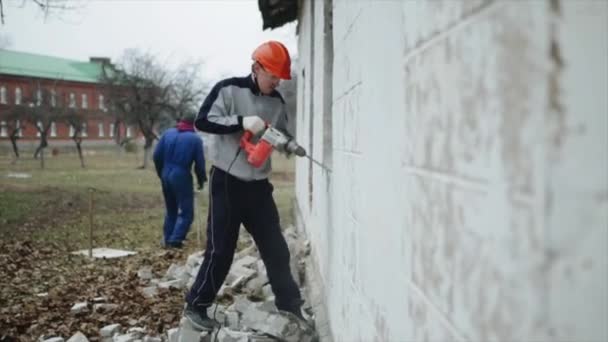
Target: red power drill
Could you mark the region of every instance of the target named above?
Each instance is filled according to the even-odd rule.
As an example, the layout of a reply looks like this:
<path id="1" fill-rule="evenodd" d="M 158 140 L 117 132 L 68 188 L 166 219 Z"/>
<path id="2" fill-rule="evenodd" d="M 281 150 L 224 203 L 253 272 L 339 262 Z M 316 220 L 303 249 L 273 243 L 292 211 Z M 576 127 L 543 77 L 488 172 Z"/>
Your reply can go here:
<path id="1" fill-rule="evenodd" d="M 257 168 L 261 167 L 270 156 L 274 148 L 280 151 L 292 153 L 302 157 L 307 155 L 305 149 L 298 145 L 293 138 L 291 138 L 279 130 L 271 126 L 267 126 L 266 130 L 256 144 L 252 143 L 253 133 L 246 130 L 240 141 L 240 145 L 247 154 L 247 159 L 250 164 Z"/>

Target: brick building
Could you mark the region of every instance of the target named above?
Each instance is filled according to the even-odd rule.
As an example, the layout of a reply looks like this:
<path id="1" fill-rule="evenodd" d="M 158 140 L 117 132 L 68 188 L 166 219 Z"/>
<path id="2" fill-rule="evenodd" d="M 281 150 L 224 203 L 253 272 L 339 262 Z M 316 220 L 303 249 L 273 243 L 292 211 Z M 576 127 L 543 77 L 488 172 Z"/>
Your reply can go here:
<path id="1" fill-rule="evenodd" d="M 39 132 L 32 124 L 13 118 L 14 122 L 9 122 L 9 114 L 15 106 L 23 105 L 34 107 L 45 101 L 51 106 L 65 106 L 72 108 L 85 115 L 86 121 L 83 125 L 82 137 L 86 145 L 112 145 L 116 137 L 134 137 L 136 128 L 122 125 L 115 127 L 114 116 L 109 109 L 101 89 L 99 81 L 102 63 L 110 62 L 107 58 L 92 58 L 86 62 L 28 53 L 5 50 L 0 50 L 0 147 L 9 144 L 10 127 L 19 127 L 19 145 L 33 145 L 38 142 Z M 70 140 L 75 128 L 65 121 L 60 119 L 52 123 L 48 135 L 49 146 L 59 146 L 72 143 Z M 43 99 L 47 95 L 50 99 Z"/>

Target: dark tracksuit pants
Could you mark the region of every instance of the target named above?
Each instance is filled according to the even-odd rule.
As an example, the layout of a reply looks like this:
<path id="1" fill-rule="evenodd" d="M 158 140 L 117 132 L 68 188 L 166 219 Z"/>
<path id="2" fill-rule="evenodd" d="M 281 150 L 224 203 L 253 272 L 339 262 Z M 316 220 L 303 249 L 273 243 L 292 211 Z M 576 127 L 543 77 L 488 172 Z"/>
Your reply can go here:
<path id="1" fill-rule="evenodd" d="M 190 171 L 178 165 L 165 165 L 161 179 L 162 185 L 163 195 L 165 202 L 166 212 L 163 230 L 165 243 L 181 243 L 185 239 L 188 232 L 193 221 L 193 183 Z"/>
<path id="2" fill-rule="evenodd" d="M 202 309 L 212 304 L 232 264 L 241 222 L 254 239 L 266 268 L 271 287 L 275 295 L 275 303 L 278 309 L 289 311 L 299 309 L 302 303 L 300 292 L 291 274 L 289 261 L 290 255 L 285 239 L 280 228 L 278 212 L 272 195 L 273 187 L 267 179 L 247 182 L 234 177 L 219 169 L 213 167 L 211 171 L 209 191 L 210 195 L 207 234 L 207 246 L 202 264 L 192 287 L 186 298 L 189 304 Z"/>

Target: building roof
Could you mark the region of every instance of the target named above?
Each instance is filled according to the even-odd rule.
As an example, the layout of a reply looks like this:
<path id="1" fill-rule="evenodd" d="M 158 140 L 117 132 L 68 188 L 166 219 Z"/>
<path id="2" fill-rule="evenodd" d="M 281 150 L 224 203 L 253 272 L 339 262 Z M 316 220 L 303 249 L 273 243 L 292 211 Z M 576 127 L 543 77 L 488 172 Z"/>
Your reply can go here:
<path id="1" fill-rule="evenodd" d="M 258 7 L 262 15 L 263 21 L 263 28 L 264 30 L 268 28 L 274 29 L 297 19 L 298 13 L 298 0 L 258 0 Z"/>
<path id="2" fill-rule="evenodd" d="M 0 49 L 0 74 L 5 74 L 26 77 L 31 77 L 53 79 L 58 79 L 72 81 L 94 83 L 98 83 L 98 78 L 101 73 L 101 62 L 88 62 L 78 61 L 55 57 Z"/>

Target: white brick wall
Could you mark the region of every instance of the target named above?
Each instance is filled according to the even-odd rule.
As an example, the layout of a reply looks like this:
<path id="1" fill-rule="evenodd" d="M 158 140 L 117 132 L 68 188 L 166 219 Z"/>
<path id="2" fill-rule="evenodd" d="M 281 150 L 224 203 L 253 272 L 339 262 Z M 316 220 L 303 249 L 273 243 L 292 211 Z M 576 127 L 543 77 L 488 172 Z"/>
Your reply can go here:
<path id="1" fill-rule="evenodd" d="M 332 175 L 312 167 L 313 201 L 309 207 L 309 162 L 303 158 L 297 161 L 296 191 L 301 223 L 309 234 L 322 279 L 331 330 L 335 341 L 441 341 L 450 340 L 495 341 L 564 340 L 607 341 L 608 297 L 608 34 L 608 2 L 587 0 L 573 1 L 363 1 L 333 0 Z M 305 146 L 311 146 L 315 157 L 323 160 L 323 122 L 324 64 L 330 56 L 323 50 L 323 1 L 302 1 L 299 57 L 307 75 L 299 85 L 298 140 Z"/>

